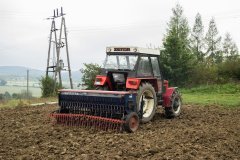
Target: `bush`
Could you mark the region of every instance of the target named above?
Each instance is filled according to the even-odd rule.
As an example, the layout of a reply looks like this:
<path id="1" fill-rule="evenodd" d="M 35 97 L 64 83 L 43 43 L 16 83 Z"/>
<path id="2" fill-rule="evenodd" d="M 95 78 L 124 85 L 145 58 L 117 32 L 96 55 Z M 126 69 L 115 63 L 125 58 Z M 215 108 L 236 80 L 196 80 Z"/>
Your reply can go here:
<path id="1" fill-rule="evenodd" d="M 95 88 L 94 83 L 94 81 L 96 77 L 96 75 L 100 74 L 101 69 L 99 65 L 97 64 L 89 63 L 91 64 L 84 64 L 84 66 L 85 68 L 80 70 L 83 75 L 82 78 L 83 86 L 84 84 L 87 88 L 85 89 L 93 89 Z"/>
<path id="2" fill-rule="evenodd" d="M 231 82 L 236 82 L 240 81 L 240 59 L 235 59 L 237 60 L 227 60 L 219 64 L 216 64 L 208 65 L 204 63 L 200 63 L 196 65 L 195 66 L 189 78 L 189 83 L 184 87 L 189 87 L 201 85 L 218 84 L 225 84 Z"/>
<path id="3" fill-rule="evenodd" d="M 229 81 L 239 81 L 240 79 L 240 59 L 236 59 L 238 60 L 228 60 L 223 63 L 219 65 L 218 70 L 218 72 L 219 76 L 223 78 L 226 82 Z"/>
<path id="4" fill-rule="evenodd" d="M 0 94 L 0 100 L 3 100 L 4 99 L 4 95 L 2 94 Z"/>
<path id="5" fill-rule="evenodd" d="M 212 66 L 208 66 L 204 63 L 200 63 L 200 64 L 194 66 L 192 73 L 191 73 L 189 78 L 189 82 L 187 86 L 188 87 L 200 85 L 204 85 L 213 84 L 217 83 L 219 78 L 218 77 L 217 70 L 217 66 L 213 65 Z"/>
<path id="6" fill-rule="evenodd" d="M 60 83 L 55 82 L 54 79 L 51 78 L 47 76 L 48 77 L 42 77 L 42 80 L 41 78 L 40 83 L 41 87 L 40 87 L 42 91 L 42 97 L 49 97 L 56 96 L 58 91 L 58 90 L 62 88 L 63 87 L 58 84 Z"/>

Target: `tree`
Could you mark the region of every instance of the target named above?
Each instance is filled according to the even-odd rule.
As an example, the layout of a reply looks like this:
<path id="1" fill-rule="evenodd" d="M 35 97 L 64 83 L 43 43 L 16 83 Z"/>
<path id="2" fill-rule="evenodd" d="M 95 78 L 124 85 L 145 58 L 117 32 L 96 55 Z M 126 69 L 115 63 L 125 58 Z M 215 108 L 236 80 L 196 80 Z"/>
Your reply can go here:
<path id="1" fill-rule="evenodd" d="M 94 82 L 96 75 L 100 74 L 101 68 L 98 64 L 89 63 L 89 64 L 84 63 L 84 69 L 82 69 L 80 70 L 83 75 L 82 76 L 82 82 L 87 88 L 85 89 L 92 89 L 96 88 L 94 86 Z"/>
<path id="2" fill-rule="evenodd" d="M 54 79 L 51 78 L 47 76 L 48 77 L 42 77 L 40 81 L 40 83 L 41 87 L 40 87 L 42 91 L 42 97 L 48 97 L 55 96 L 57 95 L 57 91 L 63 87 L 56 82 L 56 84 L 54 80 Z"/>
<path id="3" fill-rule="evenodd" d="M 204 31 L 204 27 L 202 23 L 202 19 L 200 14 L 198 12 L 195 18 L 195 23 L 192 30 L 191 37 L 191 46 L 193 53 L 196 57 L 198 61 L 203 62 L 204 60 L 204 56 L 205 56 L 203 51 L 204 45 L 204 34 L 203 36 Z"/>
<path id="4" fill-rule="evenodd" d="M 206 53 L 208 57 L 208 62 L 211 64 L 215 63 L 219 63 L 222 62 L 223 58 L 223 57 L 220 46 L 221 40 L 221 38 L 222 37 L 218 36 L 218 32 L 216 24 L 214 18 L 212 18 L 209 23 L 208 33 L 207 31 L 205 39 L 206 43 L 207 51 Z"/>
<path id="5" fill-rule="evenodd" d="M 3 96 L 4 96 L 4 99 L 7 100 L 8 100 L 12 98 L 9 92 L 6 91 Z"/>
<path id="6" fill-rule="evenodd" d="M 16 93 L 13 93 L 12 96 L 13 99 L 20 99 L 21 98 L 20 94 Z"/>
<path id="7" fill-rule="evenodd" d="M 2 79 L 0 79 L 0 86 L 5 86 L 7 83 L 8 82 Z"/>
<path id="8" fill-rule="evenodd" d="M 223 53 L 226 58 L 231 61 L 236 59 L 238 55 L 238 49 L 235 42 L 232 39 L 230 34 L 228 33 L 226 33 L 225 36 L 223 44 Z"/>
<path id="9" fill-rule="evenodd" d="M 163 49 L 161 52 L 160 56 L 160 60 L 163 70 L 162 69 L 163 74 L 170 82 L 175 84 L 176 85 L 182 85 L 188 80 L 188 76 L 191 71 L 193 58 L 189 44 L 190 44 L 189 35 L 189 29 L 187 20 L 183 15 L 183 10 L 182 8 L 178 3 L 175 8 L 172 9 L 173 15 L 170 20 L 168 24 L 167 33 L 164 38 L 163 41 Z"/>

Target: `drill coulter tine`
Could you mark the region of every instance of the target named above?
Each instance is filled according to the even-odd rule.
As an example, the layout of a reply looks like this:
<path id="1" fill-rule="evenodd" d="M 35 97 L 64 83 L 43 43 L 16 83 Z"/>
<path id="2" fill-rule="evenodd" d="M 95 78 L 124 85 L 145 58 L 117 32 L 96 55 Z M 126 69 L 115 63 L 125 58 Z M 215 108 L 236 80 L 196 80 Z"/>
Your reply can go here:
<path id="1" fill-rule="evenodd" d="M 97 129 L 101 129 L 101 122 L 99 118 L 97 118 L 97 122 L 98 120 L 97 125 Z"/>
<path id="2" fill-rule="evenodd" d="M 54 115 L 55 122 L 53 123 L 57 124 L 61 124 L 61 117 L 60 119 L 61 115 L 57 114 L 56 115 L 55 117 Z"/>
<path id="3" fill-rule="evenodd" d="M 86 122 L 86 127 L 87 127 L 91 126 L 89 124 L 90 122 L 89 117 L 87 117 Z"/>
<path id="4" fill-rule="evenodd" d="M 53 120 L 52 121 L 53 125 L 56 125 L 57 124 L 57 120 L 55 116 L 52 116 Z"/>
<path id="5" fill-rule="evenodd" d="M 80 126 L 79 121 L 80 123 L 79 119 L 80 121 L 80 116 L 79 118 L 76 114 L 76 119 L 75 126 Z"/>
<path id="6" fill-rule="evenodd" d="M 81 126 L 81 118 L 83 117 L 78 117 L 78 121 L 77 126 Z"/>
<path id="7" fill-rule="evenodd" d="M 108 131 L 109 129 L 109 122 L 107 120 L 105 123 L 105 130 Z"/>
<path id="8" fill-rule="evenodd" d="M 110 126 L 109 129 L 112 130 L 113 130 L 114 126 L 114 125 L 115 124 L 110 122 Z"/>
<path id="9" fill-rule="evenodd" d="M 66 122 L 67 124 L 66 119 L 66 114 L 63 114 L 62 117 L 62 124 L 61 125 L 65 126 Z"/>
<path id="10" fill-rule="evenodd" d="M 102 129 L 102 122 L 99 118 L 98 121 L 99 121 L 98 125 L 99 129 Z"/>
<path id="11" fill-rule="evenodd" d="M 83 117 L 80 117 L 79 121 L 79 125 L 82 126 L 83 126 Z"/>
<path id="12" fill-rule="evenodd" d="M 76 126 L 80 126 L 80 123 L 81 117 L 77 117 L 77 121 Z"/>
<path id="13" fill-rule="evenodd" d="M 73 118 L 71 113 L 68 117 L 67 115 L 68 126 L 72 126 L 72 124 Z"/>
<path id="14" fill-rule="evenodd" d="M 73 126 L 77 126 L 78 120 L 77 114 L 74 114 L 74 122 Z"/>
<path id="15" fill-rule="evenodd" d="M 64 121 L 63 125 L 66 126 L 67 121 L 68 123 L 67 118 L 65 114 L 63 116 L 63 121 Z"/>
<path id="16" fill-rule="evenodd" d="M 74 115 L 71 115 L 70 119 L 71 117 L 71 121 L 69 122 L 71 122 L 71 126 L 75 125 L 74 124 L 75 119 Z"/>
<path id="17" fill-rule="evenodd" d="M 62 115 L 61 114 L 57 114 L 54 116 L 55 122 L 55 124 L 60 125 L 61 125 L 62 121 Z"/>
<path id="18" fill-rule="evenodd" d="M 115 130 L 116 128 L 116 123 L 113 122 L 112 125 L 112 130 Z"/>
<path id="19" fill-rule="evenodd" d="M 69 125 L 69 115 L 68 117 L 65 113 L 64 117 L 65 121 L 64 119 L 65 122 L 64 125 L 67 126 Z"/>
<path id="20" fill-rule="evenodd" d="M 62 115 L 58 114 L 57 114 L 55 118 L 56 121 L 55 122 L 56 124 L 61 125 L 62 121 Z"/>
<path id="21" fill-rule="evenodd" d="M 84 119 L 83 122 L 83 126 L 86 127 L 87 117 L 85 116 L 82 118 Z"/>
<path id="22" fill-rule="evenodd" d="M 101 125 L 100 125 L 102 130 L 104 130 L 104 123 L 101 119 Z"/>
<path id="23" fill-rule="evenodd" d="M 92 118 L 89 117 L 88 120 L 88 127 L 90 127 L 91 129 L 92 125 Z"/>
<path id="24" fill-rule="evenodd" d="M 85 122 L 86 124 L 86 117 L 85 116 L 81 117 L 83 118 L 82 125 L 84 127 L 86 127 Z"/>
<path id="25" fill-rule="evenodd" d="M 88 122 L 88 117 L 85 117 L 85 125 L 86 129 L 88 126 L 89 120 Z"/>
<path id="26" fill-rule="evenodd" d="M 67 123 L 68 121 L 67 126 L 71 126 L 72 120 L 72 115 L 70 113 L 69 116 L 66 116 L 67 121 L 66 119 Z"/>
<path id="27" fill-rule="evenodd" d="M 114 125 L 115 128 L 113 130 L 117 131 L 118 130 L 120 125 L 118 124 L 120 123 L 115 123 L 115 127 Z"/>
<path id="28" fill-rule="evenodd" d="M 59 122 L 60 125 L 64 125 L 65 121 L 65 119 L 63 118 L 65 118 L 64 114 L 62 114 L 58 116 L 60 120 L 60 124 Z"/>
<path id="29" fill-rule="evenodd" d="M 107 131 L 107 123 L 109 123 L 104 121 L 103 124 L 104 122 L 104 131 Z"/>
<path id="30" fill-rule="evenodd" d="M 101 120 L 101 129 L 104 130 L 104 121 Z"/>

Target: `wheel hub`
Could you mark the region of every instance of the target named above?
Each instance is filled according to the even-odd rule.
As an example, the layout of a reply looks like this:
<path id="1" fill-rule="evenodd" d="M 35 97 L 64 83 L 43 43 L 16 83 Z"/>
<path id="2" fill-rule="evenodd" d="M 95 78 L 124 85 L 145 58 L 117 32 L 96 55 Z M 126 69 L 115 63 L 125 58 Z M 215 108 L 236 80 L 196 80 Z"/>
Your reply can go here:
<path id="1" fill-rule="evenodd" d="M 153 95 L 150 91 L 146 91 L 142 94 L 141 98 L 144 102 L 143 111 L 143 117 L 149 117 L 152 112 L 152 111 L 154 108 L 154 102 Z"/>
<path id="2" fill-rule="evenodd" d="M 175 113 L 178 113 L 180 111 L 181 103 L 180 99 L 181 98 L 178 97 L 174 98 L 173 103 L 173 109 Z"/>
<path id="3" fill-rule="evenodd" d="M 133 130 L 137 128 L 138 128 L 138 122 L 137 118 L 133 116 L 133 117 L 130 118 L 129 123 L 130 128 Z"/>

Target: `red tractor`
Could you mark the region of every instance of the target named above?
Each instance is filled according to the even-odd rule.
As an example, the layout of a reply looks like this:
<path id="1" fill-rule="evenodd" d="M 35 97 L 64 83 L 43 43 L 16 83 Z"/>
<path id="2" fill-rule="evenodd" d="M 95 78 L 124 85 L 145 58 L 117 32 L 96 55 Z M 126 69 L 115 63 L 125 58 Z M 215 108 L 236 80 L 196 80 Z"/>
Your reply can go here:
<path id="1" fill-rule="evenodd" d="M 59 110 L 51 115 L 57 119 L 57 123 L 67 124 L 66 119 L 70 120 L 73 125 L 84 125 L 95 126 L 105 129 L 123 129 L 130 132 L 136 131 L 139 125 L 139 122 L 145 123 L 151 121 L 155 114 L 158 105 L 162 105 L 168 118 L 179 116 L 181 109 L 182 102 L 177 87 L 168 87 L 168 81 L 163 79 L 160 68 L 159 58 L 160 54 L 159 50 L 134 47 L 107 47 L 106 51 L 107 55 L 100 75 L 97 75 L 94 83 L 96 87 L 96 90 L 61 90 L 59 93 Z"/>

